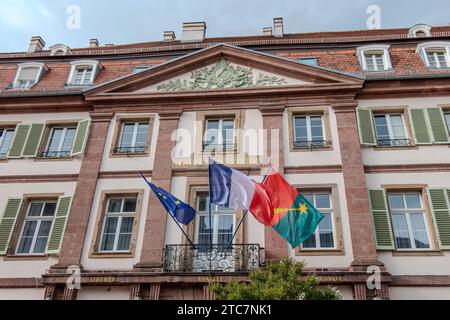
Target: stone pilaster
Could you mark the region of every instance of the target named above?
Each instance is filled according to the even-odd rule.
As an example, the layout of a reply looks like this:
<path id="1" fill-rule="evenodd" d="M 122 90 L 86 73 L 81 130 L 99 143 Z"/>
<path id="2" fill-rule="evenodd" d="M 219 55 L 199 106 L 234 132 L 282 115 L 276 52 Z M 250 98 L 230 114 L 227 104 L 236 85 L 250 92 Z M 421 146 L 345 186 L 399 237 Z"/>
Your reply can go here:
<path id="1" fill-rule="evenodd" d="M 164 207 L 161 204 L 158 198 L 151 192 L 150 194 L 146 218 L 143 245 L 140 262 L 134 267 L 140 269 L 149 269 L 157 271 L 162 270 L 162 262 L 168 214 Z M 182 110 L 166 110 L 159 112 L 159 131 L 158 133 L 156 151 L 152 173 L 152 182 L 156 185 L 170 192 L 172 177 L 172 151 L 176 142 L 172 140 L 172 134 L 177 129 Z"/>

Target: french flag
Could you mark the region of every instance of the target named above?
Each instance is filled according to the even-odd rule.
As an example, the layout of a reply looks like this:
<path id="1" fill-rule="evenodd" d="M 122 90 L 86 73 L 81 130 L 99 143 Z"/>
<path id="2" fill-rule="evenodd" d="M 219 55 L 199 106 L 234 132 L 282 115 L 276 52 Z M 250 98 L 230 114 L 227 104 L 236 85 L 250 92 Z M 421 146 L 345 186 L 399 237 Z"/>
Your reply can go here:
<path id="1" fill-rule="evenodd" d="M 273 211 L 270 200 L 261 185 L 240 172 L 217 162 L 211 160 L 209 168 L 210 191 L 211 203 L 235 210 L 249 210 L 259 222 L 268 226 L 272 226 Z"/>

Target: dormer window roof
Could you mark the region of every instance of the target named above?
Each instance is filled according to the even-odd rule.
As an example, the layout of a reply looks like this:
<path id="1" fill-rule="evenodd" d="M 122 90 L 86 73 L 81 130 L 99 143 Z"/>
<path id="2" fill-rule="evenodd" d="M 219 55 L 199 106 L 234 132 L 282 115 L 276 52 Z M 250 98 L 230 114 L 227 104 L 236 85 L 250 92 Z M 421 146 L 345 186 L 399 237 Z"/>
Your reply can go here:
<path id="1" fill-rule="evenodd" d="M 70 53 L 70 48 L 67 46 L 63 44 L 56 44 L 49 48 L 51 52 L 51 55 L 54 56 L 62 55 L 66 55 Z"/>
<path id="2" fill-rule="evenodd" d="M 412 38 L 421 37 L 427 37 L 431 36 L 431 28 L 433 27 L 423 24 L 418 24 L 409 29 L 409 31 L 408 36 Z"/>
<path id="3" fill-rule="evenodd" d="M 392 69 L 392 66 L 389 51 L 390 45 L 368 45 L 370 46 L 359 47 L 357 50 L 357 55 L 360 63 L 364 71 L 373 71 L 375 72 L 380 71 L 384 71 Z"/>
<path id="4" fill-rule="evenodd" d="M 435 69 L 444 69 L 450 67 L 450 42 L 429 42 L 418 45 L 416 52 L 420 54 L 425 64 L 428 68 Z"/>
<path id="5" fill-rule="evenodd" d="M 37 84 L 42 77 L 48 70 L 45 64 L 41 63 L 24 63 L 18 65 L 18 68 L 15 79 L 13 84 L 13 88 L 17 88 L 28 89 Z"/>
<path id="6" fill-rule="evenodd" d="M 75 86 L 89 86 L 93 84 L 98 73 L 101 68 L 100 62 L 93 60 L 83 60 L 81 61 L 75 61 L 71 63 L 72 67 L 68 79 L 67 84 Z"/>

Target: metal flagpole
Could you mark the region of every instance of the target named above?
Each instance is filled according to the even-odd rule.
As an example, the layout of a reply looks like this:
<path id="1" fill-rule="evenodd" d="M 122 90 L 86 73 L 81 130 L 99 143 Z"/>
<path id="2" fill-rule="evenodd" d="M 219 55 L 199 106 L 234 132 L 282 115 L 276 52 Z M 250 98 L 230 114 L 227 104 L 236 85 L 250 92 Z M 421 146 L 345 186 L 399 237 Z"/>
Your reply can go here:
<path id="1" fill-rule="evenodd" d="M 184 230 L 172 214 L 169 213 L 169 215 L 173 220 L 184 235 L 194 250 L 195 250 L 195 246 L 188 236 Z M 143 173 L 141 171 L 139 172 L 143 179 L 148 183 L 148 182 Z"/>
<path id="2" fill-rule="evenodd" d="M 209 192 L 208 190 L 209 196 L 209 226 L 210 234 L 209 232 L 210 248 L 210 252 L 209 256 L 210 267 L 209 271 L 211 272 L 212 266 L 212 253 L 213 247 L 212 222 L 211 203 L 211 177 L 210 173 L 211 163 L 211 159 L 209 156 L 208 167 L 208 172 L 209 188 Z"/>
<path id="3" fill-rule="evenodd" d="M 233 236 L 229 244 L 229 248 L 231 248 L 232 245 L 237 234 L 239 229 L 243 223 L 244 220 L 248 214 L 249 210 L 245 210 L 244 213 L 244 214 L 233 235 Z M 261 184 L 264 183 L 272 170 L 272 167 L 270 167 L 268 172 L 267 173 L 264 177 L 262 182 L 261 183 Z"/>

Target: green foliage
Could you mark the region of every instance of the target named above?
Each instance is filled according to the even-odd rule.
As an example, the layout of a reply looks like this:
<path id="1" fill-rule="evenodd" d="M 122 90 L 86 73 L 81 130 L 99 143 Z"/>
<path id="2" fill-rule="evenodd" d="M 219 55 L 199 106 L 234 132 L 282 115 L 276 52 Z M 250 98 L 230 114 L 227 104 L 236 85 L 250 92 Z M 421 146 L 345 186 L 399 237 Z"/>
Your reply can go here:
<path id="1" fill-rule="evenodd" d="M 222 300 L 339 300 L 343 297 L 335 288 L 329 287 L 319 287 L 319 281 L 316 275 L 302 275 L 304 264 L 290 259 L 286 259 L 277 263 L 275 262 L 269 263 L 265 269 L 261 269 L 251 272 L 249 276 L 251 282 L 245 283 L 234 281 L 224 284 L 215 283 L 210 285 L 210 289 L 217 299 Z"/>

